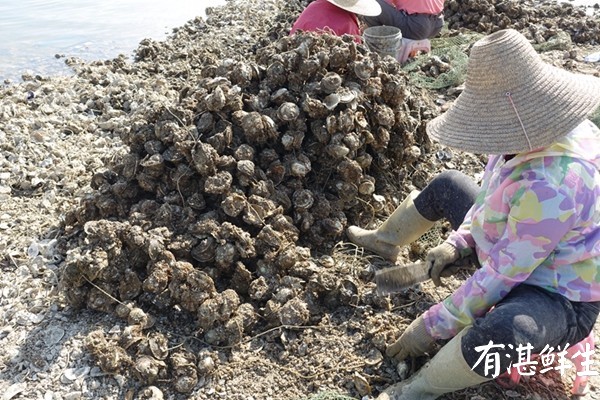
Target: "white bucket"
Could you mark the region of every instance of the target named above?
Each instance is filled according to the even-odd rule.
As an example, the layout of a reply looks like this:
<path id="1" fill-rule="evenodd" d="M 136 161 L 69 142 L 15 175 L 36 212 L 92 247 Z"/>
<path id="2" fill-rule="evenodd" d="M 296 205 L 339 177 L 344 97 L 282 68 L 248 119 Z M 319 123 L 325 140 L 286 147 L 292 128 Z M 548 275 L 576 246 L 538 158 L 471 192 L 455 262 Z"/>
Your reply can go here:
<path id="1" fill-rule="evenodd" d="M 382 57 L 388 55 L 394 58 L 398 58 L 396 57 L 402 46 L 402 34 L 399 28 L 391 26 L 374 26 L 366 28 L 363 33 L 363 38 L 365 43 L 370 50 L 379 53 Z"/>

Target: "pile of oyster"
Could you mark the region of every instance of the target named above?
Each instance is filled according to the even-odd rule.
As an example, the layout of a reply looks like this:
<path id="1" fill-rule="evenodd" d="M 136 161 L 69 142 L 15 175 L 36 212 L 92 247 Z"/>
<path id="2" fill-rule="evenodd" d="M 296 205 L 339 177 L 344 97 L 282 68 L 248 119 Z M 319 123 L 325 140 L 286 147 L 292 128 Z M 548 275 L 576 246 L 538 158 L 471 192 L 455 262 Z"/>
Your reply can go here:
<path id="1" fill-rule="evenodd" d="M 68 214 L 65 224 L 70 244 L 62 274 L 62 286 L 69 304 L 115 314 L 130 324 L 126 349 L 145 338 L 140 331 L 151 328 L 158 314 L 179 310 L 190 315 L 201 339 L 210 345 L 232 345 L 251 333 L 260 318 L 262 326 L 301 325 L 321 317 L 324 310 L 344 304 L 378 301 L 358 292 L 358 274 L 342 274 L 329 254 L 349 224 L 375 220 L 378 213 L 392 210 L 389 180 L 395 179 L 396 188 L 413 186 L 412 178 L 424 180 L 436 171 L 414 172 L 417 160 L 424 160 L 430 147 L 424 132 L 424 123 L 434 115 L 427 94 L 408 84 L 408 78 L 394 59 L 381 57 L 347 37 L 298 33 L 257 49 L 253 61 L 224 60 L 203 66 L 180 90 L 174 102 L 161 102 L 159 93 L 143 93 L 144 107 L 123 93 L 92 105 L 101 112 L 110 103 L 128 111 L 128 128 L 113 126 L 131 151 L 91 179 L 94 192 L 83 200 L 80 208 Z M 117 360 L 132 362 L 127 354 L 93 336 L 89 344 L 107 370 L 114 370 Z M 135 370 L 151 370 L 155 379 L 165 358 L 143 351 L 145 365 Z"/>
<path id="2" fill-rule="evenodd" d="M 588 15 L 583 7 L 578 7 L 566 2 L 559 3 L 550 1 L 544 4 L 529 2 L 475 0 L 464 1 L 450 0 L 445 3 L 445 16 L 450 30 L 461 29 L 484 33 L 490 33 L 500 29 L 513 28 L 527 34 L 538 43 L 542 43 L 547 40 L 556 36 L 558 32 L 563 31 L 569 33 L 573 42 L 596 44 L 600 43 L 600 21 L 597 16 Z"/>
<path id="3" fill-rule="evenodd" d="M 388 307 L 388 301 L 363 288 L 368 274 L 335 257 L 332 248 L 343 239 L 347 225 L 374 226 L 378 218 L 391 212 L 409 190 L 423 187 L 441 166 L 435 159 L 448 159 L 428 142 L 423 127 L 436 113 L 429 93 L 414 86 L 395 60 L 381 57 L 347 37 L 308 34 L 286 35 L 284 30 L 297 15 L 299 5 L 290 3 L 294 13 L 278 15 L 271 33 L 245 37 L 245 30 L 225 30 L 216 37 L 211 25 L 196 20 L 178 31 L 173 44 L 142 41 L 133 66 L 122 58 L 90 66 L 74 65 L 80 77 L 95 87 L 84 100 L 87 112 L 96 116 L 98 129 L 119 135 L 130 151 L 94 175 L 90 183 L 93 190 L 65 219 L 64 251 L 66 256 L 61 273 L 61 286 L 69 304 L 119 316 L 125 327 L 115 332 L 93 331 L 85 342 L 104 372 L 116 373 L 126 368 L 145 385 L 170 380 L 178 392 L 190 392 L 202 376 L 211 373 L 223 358 L 215 346 L 194 351 L 175 345 L 170 332 L 185 325 L 203 345 L 230 346 L 275 326 L 295 326 L 317 323 L 326 312 L 342 305 Z M 446 14 L 451 30 L 464 28 L 483 33 L 507 27 L 531 31 L 538 44 L 555 35 L 557 30 L 569 31 L 574 41 L 599 42 L 598 25 L 569 6 L 525 7 L 516 2 L 476 1 L 448 1 Z M 434 57 L 424 72 L 434 78 L 450 69 L 448 59 Z M 558 24 L 578 18 L 566 26 L 536 25 L 546 12 L 566 17 L 546 20 Z M 226 22 L 236 14 L 226 10 L 214 17 L 215 24 L 238 25 Z M 380 340 L 374 345 L 382 351 L 386 340 Z"/>

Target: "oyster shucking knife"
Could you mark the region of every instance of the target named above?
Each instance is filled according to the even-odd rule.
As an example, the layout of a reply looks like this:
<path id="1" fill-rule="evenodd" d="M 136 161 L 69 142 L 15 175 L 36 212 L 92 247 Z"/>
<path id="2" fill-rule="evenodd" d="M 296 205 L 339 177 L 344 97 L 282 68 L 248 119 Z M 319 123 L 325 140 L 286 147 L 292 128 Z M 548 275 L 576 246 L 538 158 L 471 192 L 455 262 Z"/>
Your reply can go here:
<path id="1" fill-rule="evenodd" d="M 377 293 L 380 295 L 385 295 L 402 291 L 416 284 L 430 279 L 430 273 L 428 264 L 424 261 L 417 261 L 417 262 L 401 265 L 397 265 L 376 271 L 374 279 L 377 287 Z M 446 267 L 441 275 L 442 277 L 451 275 L 461 269 L 467 269 L 474 267 L 471 263 L 463 259 Z"/>

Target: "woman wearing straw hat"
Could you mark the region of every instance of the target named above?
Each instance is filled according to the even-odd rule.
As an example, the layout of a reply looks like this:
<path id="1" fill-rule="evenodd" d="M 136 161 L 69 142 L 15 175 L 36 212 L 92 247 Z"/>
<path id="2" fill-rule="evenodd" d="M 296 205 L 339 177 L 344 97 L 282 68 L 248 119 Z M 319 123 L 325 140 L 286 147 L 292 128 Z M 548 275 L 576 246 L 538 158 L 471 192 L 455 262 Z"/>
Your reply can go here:
<path id="1" fill-rule="evenodd" d="M 315 0 L 307 6 L 294 23 L 290 32 L 291 35 L 299 30 L 303 31 L 326 32 L 341 36 L 345 34 L 353 35 L 358 43 L 361 41 L 361 29 L 356 14 L 367 16 L 375 16 L 381 13 L 381 8 L 376 0 Z"/>
<path id="2" fill-rule="evenodd" d="M 441 218 L 449 218 L 454 229 L 445 242 L 431 250 L 426 256 L 432 278 L 437 285 L 445 267 L 461 258 L 474 255 L 480 266 L 454 293 L 419 316 L 386 351 L 397 360 L 423 355 L 432 351 L 437 340 L 450 339 L 430 361 L 412 377 L 385 390 L 378 399 L 429 399 L 490 380 L 513 364 L 530 361 L 525 356 L 562 350 L 588 337 L 600 311 L 600 131 L 586 116 L 600 106 L 600 79 L 572 73 L 544 63 L 526 38 L 516 31 L 508 29 L 494 33 L 475 43 L 471 51 L 464 90 L 450 109 L 427 125 L 428 136 L 442 144 L 459 150 L 490 155 L 479 189 L 459 172 L 440 174 L 417 196 L 410 196 L 376 231 L 349 227 L 348 236 L 352 241 L 392 259 L 398 255 L 397 248 L 414 240 Z"/>
<path id="3" fill-rule="evenodd" d="M 406 0 L 377 0 L 382 9 L 381 13 L 375 16 L 366 16 L 362 18 L 367 26 L 379 26 L 384 25 L 396 27 L 400 29 L 404 38 L 414 40 L 428 39 L 434 37 L 440 33 L 444 24 L 443 10 L 444 6 L 444 0 L 426 0 L 422 1 Z"/>

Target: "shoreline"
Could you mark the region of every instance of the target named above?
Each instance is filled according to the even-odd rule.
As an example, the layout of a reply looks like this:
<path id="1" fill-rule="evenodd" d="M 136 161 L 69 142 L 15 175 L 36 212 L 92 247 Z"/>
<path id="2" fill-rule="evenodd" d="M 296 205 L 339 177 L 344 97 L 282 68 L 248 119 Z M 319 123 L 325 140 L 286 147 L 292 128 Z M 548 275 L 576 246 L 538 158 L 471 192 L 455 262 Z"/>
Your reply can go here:
<path id="1" fill-rule="evenodd" d="M 65 63 L 65 59 L 75 57 L 91 62 L 114 58 L 123 54 L 133 61 L 133 53 L 141 41 L 145 38 L 161 41 L 166 40 L 173 30 L 198 17 L 206 19 L 206 9 L 225 4 L 225 0 L 202 1 L 184 0 L 174 0 L 168 6 L 154 0 L 145 5 L 144 9 L 140 9 L 141 0 L 129 0 L 125 2 L 110 0 L 104 2 L 61 0 L 50 6 L 38 0 L 24 0 L 21 5 L 11 4 L 0 5 L 0 23 L 10 29 L 0 47 L 0 82 L 7 80 L 19 83 L 21 75 L 62 76 L 69 75 L 71 71 Z"/>

